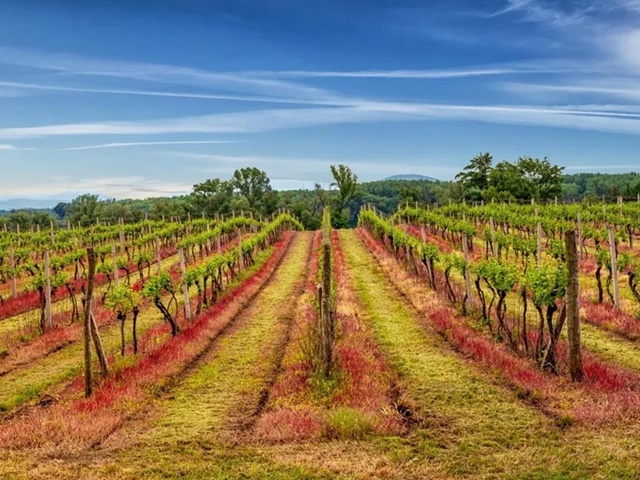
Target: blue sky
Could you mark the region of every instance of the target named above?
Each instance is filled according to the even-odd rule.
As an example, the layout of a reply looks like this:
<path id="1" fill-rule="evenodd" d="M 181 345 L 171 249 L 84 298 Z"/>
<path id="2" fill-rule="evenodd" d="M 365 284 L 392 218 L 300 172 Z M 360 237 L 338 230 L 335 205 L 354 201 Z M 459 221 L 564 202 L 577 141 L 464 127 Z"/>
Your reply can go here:
<path id="1" fill-rule="evenodd" d="M 122 198 L 185 193 L 195 183 L 211 177 L 227 178 L 238 167 L 254 165 L 266 170 L 276 186 L 297 184 L 285 180 L 329 181 L 329 164 L 346 163 L 365 181 L 400 173 L 418 173 L 449 180 L 478 152 L 490 151 L 497 160 L 514 160 L 522 155 L 545 157 L 569 171 L 622 172 L 640 168 L 640 0 L 105 0 L 0 0 L 0 198 L 66 196 L 86 191 Z"/>

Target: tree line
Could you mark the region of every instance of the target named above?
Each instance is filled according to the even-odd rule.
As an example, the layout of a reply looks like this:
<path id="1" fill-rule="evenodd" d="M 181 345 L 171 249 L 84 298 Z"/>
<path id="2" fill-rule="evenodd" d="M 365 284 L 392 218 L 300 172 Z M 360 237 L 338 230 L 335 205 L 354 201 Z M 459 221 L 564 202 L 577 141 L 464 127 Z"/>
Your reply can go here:
<path id="1" fill-rule="evenodd" d="M 451 181 L 409 180 L 387 180 L 360 183 L 356 174 L 346 165 L 330 166 L 333 181 L 327 190 L 318 184 L 311 190 L 275 191 L 266 173 L 255 167 L 237 169 L 229 179 L 209 179 L 194 185 L 189 195 L 132 200 L 99 199 L 98 195 L 83 194 L 69 202 L 60 202 L 52 209 L 14 210 L 0 213 L 0 228 L 28 230 L 37 226 L 48 228 L 51 222 L 63 226 L 68 224 L 87 226 L 97 222 L 114 224 L 121 219 L 129 223 L 143 220 L 182 219 L 204 215 L 208 218 L 243 211 L 258 216 L 267 216 L 281 208 L 286 208 L 299 218 L 306 229 L 319 229 L 324 208 L 329 208 L 334 227 L 356 226 L 358 213 L 362 205 L 371 204 L 384 213 L 392 213 L 400 204 L 440 205 L 449 203 L 493 201 L 503 202 L 528 203 L 533 198 L 536 202 L 563 201 L 567 202 L 613 200 L 619 196 L 635 199 L 640 193 L 640 173 L 617 174 L 581 173 L 566 175 L 563 167 L 554 165 L 547 159 L 520 157 L 516 162 L 502 161 L 495 163 L 490 153 L 481 153 L 470 160 L 469 164 Z"/>

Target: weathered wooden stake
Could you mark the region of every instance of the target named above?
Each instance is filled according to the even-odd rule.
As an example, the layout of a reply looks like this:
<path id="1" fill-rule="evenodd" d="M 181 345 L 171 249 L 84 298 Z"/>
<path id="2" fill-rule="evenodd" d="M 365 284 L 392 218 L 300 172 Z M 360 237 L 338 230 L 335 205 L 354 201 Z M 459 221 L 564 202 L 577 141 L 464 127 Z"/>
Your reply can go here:
<path id="1" fill-rule="evenodd" d="M 490 231 L 492 247 L 493 254 L 494 258 L 498 259 L 498 246 L 496 240 L 495 224 L 493 218 L 494 217 L 490 217 Z"/>
<path id="2" fill-rule="evenodd" d="M 119 234 L 119 237 L 121 253 L 124 253 L 125 251 L 125 236 L 124 227 L 121 223 Z"/>
<path id="3" fill-rule="evenodd" d="M 582 226 L 581 213 L 582 212 L 578 211 L 577 216 L 577 228 L 578 254 L 580 259 L 582 259 L 583 254 L 582 249 L 583 242 L 582 231 Z"/>
<path id="4" fill-rule="evenodd" d="M 113 262 L 114 278 L 114 282 L 116 286 L 119 285 L 119 271 L 117 263 L 117 256 L 116 251 L 115 240 L 112 240 L 111 250 Z"/>
<path id="5" fill-rule="evenodd" d="M 91 305 L 93 297 L 95 271 L 96 267 L 96 255 L 94 250 L 91 246 L 87 248 L 88 264 L 88 270 L 87 291 L 84 308 L 84 377 L 85 397 L 90 397 L 92 393 L 92 379 L 91 356 Z"/>
<path id="6" fill-rule="evenodd" d="M 11 272 L 11 293 L 13 299 L 17 296 L 17 280 L 15 272 L 15 250 L 12 244 L 9 248 L 9 252 Z"/>
<path id="7" fill-rule="evenodd" d="M 158 237 L 156 237 L 156 263 L 157 265 L 156 270 L 158 275 L 161 273 L 162 269 L 162 260 L 160 250 L 160 241 Z"/>
<path id="8" fill-rule="evenodd" d="M 90 316 L 90 321 L 91 335 L 101 368 L 101 373 L 104 378 L 108 375 L 108 363 L 106 355 L 103 346 L 93 311 L 91 311 Z"/>
<path id="9" fill-rule="evenodd" d="M 51 291 L 50 264 L 49 251 L 45 249 L 44 256 L 44 265 L 45 287 L 45 329 L 50 330 L 53 326 L 53 321 Z"/>
<path id="10" fill-rule="evenodd" d="M 242 248 L 242 233 L 239 233 L 238 236 L 238 272 L 239 274 L 242 269 L 243 265 L 242 266 L 243 261 Z"/>
<path id="11" fill-rule="evenodd" d="M 187 321 L 191 321 L 191 307 L 189 299 L 189 289 L 185 281 L 186 275 L 186 266 L 185 262 L 184 249 L 181 247 L 179 250 L 179 256 L 180 266 L 182 277 L 183 298 L 184 302 L 184 307 L 185 317 Z"/>
<path id="12" fill-rule="evenodd" d="M 463 233 L 462 238 L 463 253 L 465 265 L 465 277 L 466 297 L 468 302 L 470 302 L 472 297 L 472 287 L 471 276 L 469 266 L 469 258 L 468 237 L 466 233 Z"/>
<path id="13" fill-rule="evenodd" d="M 569 358 L 569 368 L 572 381 L 578 382 L 582 380 L 583 375 L 581 349 L 581 334 L 579 310 L 579 266 L 575 231 L 571 230 L 565 233 L 565 244 L 567 255 L 568 285 L 567 286 L 567 335 Z"/>
<path id="14" fill-rule="evenodd" d="M 609 232 L 609 242 L 611 262 L 611 269 L 612 279 L 614 294 L 614 307 L 617 311 L 621 309 L 621 303 L 618 279 L 617 254 L 616 244 L 614 230 L 611 225 L 608 230 Z"/>
<path id="15" fill-rule="evenodd" d="M 542 227 L 541 222 L 537 222 L 537 233 L 536 237 L 537 243 L 537 264 L 538 268 L 542 267 Z"/>

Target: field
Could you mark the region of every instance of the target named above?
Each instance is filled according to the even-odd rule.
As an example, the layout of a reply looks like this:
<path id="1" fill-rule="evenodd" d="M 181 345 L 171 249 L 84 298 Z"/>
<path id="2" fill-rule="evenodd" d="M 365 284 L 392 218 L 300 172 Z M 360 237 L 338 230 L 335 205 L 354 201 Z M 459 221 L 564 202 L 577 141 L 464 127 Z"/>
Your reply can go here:
<path id="1" fill-rule="evenodd" d="M 640 327 L 636 272 L 640 265 L 640 209 L 637 205 L 537 206 L 455 205 L 430 210 L 405 206 L 389 217 L 364 207 L 358 229 L 334 230 L 327 212 L 320 232 L 303 231 L 299 221 L 284 211 L 260 222 L 249 217 L 105 226 L 95 228 L 0 234 L 0 477 L 10 479 L 271 478 L 495 478 L 522 479 L 639 478 L 640 470 Z M 580 376 L 574 377 L 572 334 L 568 332 L 572 251 L 567 239 L 578 237 L 577 260 Z M 99 362 L 97 343 L 82 329 L 91 327 L 90 309 L 108 367 Z M 94 245 L 98 267 L 92 276 L 85 242 Z M 92 307 L 85 305 L 90 276 L 95 284 Z M 90 381 L 83 360 L 87 345 L 91 348 Z"/>

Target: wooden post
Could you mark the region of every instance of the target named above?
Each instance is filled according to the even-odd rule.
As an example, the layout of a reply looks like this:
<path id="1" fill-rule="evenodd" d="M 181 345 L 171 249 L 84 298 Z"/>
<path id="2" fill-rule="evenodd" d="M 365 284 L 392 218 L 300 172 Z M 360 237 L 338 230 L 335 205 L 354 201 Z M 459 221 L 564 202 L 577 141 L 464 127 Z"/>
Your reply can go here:
<path id="1" fill-rule="evenodd" d="M 471 301 L 472 295 L 472 285 L 470 272 L 469 265 L 469 258 L 468 237 L 466 233 L 463 233 L 462 238 L 463 253 L 464 257 L 465 267 L 465 273 L 464 271 L 466 292 L 467 301 Z"/>
<path id="2" fill-rule="evenodd" d="M 179 250 L 179 256 L 180 266 L 182 277 L 182 282 L 184 306 L 185 318 L 187 321 L 191 321 L 191 307 L 189 299 L 189 289 L 185 281 L 186 275 L 186 267 L 185 262 L 184 249 L 181 247 Z"/>
<path id="3" fill-rule="evenodd" d="M 621 304 L 619 286 L 618 279 L 617 256 L 617 251 L 616 247 L 614 230 L 612 226 L 610 226 L 608 232 L 609 230 L 609 242 L 611 261 L 611 269 L 612 279 L 614 294 L 614 307 L 617 311 L 621 309 Z"/>
<path id="4" fill-rule="evenodd" d="M 537 264 L 538 268 L 542 268 L 542 227 L 541 222 L 537 222 L 537 233 L 536 237 L 537 243 Z"/>
<path id="5" fill-rule="evenodd" d="M 52 303 L 51 294 L 50 261 L 49 254 L 49 250 L 45 250 L 44 255 L 44 265 L 45 287 L 45 330 L 50 330 L 53 326 Z"/>
<path id="6" fill-rule="evenodd" d="M 498 246 L 496 241 L 495 224 L 493 218 L 494 217 L 490 217 L 490 229 L 492 248 L 494 258 L 498 259 Z"/>
<path id="7" fill-rule="evenodd" d="M 162 260 L 160 250 L 160 241 L 158 237 L 156 237 L 156 262 L 157 266 L 156 270 L 158 275 L 161 273 L 162 269 Z"/>
<path id="8" fill-rule="evenodd" d="M 114 278 L 114 282 L 116 286 L 119 284 L 119 271 L 117 263 L 117 256 L 116 251 L 115 240 L 112 239 L 111 251 L 112 255 L 113 262 Z"/>
<path id="9" fill-rule="evenodd" d="M 119 239 L 120 243 L 121 253 L 124 253 L 125 251 L 125 236 L 124 227 L 121 223 L 119 234 Z"/>
<path id="10" fill-rule="evenodd" d="M 568 284 L 567 287 L 567 335 L 569 359 L 569 368 L 572 381 L 578 382 L 582 380 L 583 374 L 582 367 L 581 344 L 581 334 L 579 310 L 579 269 L 577 248 L 575 231 L 571 230 L 565 233 L 565 243 L 567 255 Z"/>
<path id="11" fill-rule="evenodd" d="M 239 274 L 242 269 L 243 258 L 242 253 L 242 233 L 239 233 L 238 236 L 238 272 Z"/>
<path id="12" fill-rule="evenodd" d="M 582 228 L 581 213 L 582 212 L 578 211 L 577 216 L 577 229 L 578 227 L 577 233 L 578 249 L 578 253 L 579 259 L 582 259 L 583 254 L 582 249 L 583 241 L 582 232 Z"/>
<path id="13" fill-rule="evenodd" d="M 15 250 L 12 244 L 9 248 L 9 253 L 11 272 L 11 290 L 12 298 L 15 298 L 17 295 L 17 280 L 15 272 Z"/>
<path id="14" fill-rule="evenodd" d="M 88 270 L 87 291 L 84 308 L 84 377 L 85 397 L 90 397 L 92 393 L 92 380 L 91 357 L 91 305 L 93 297 L 95 269 L 96 269 L 96 255 L 94 250 L 91 246 L 87 248 L 88 264 Z"/>
<path id="15" fill-rule="evenodd" d="M 90 323 L 91 335 L 101 368 L 101 373 L 105 378 L 108 374 L 108 364 L 107 359 L 99 333 L 98 327 L 92 310 L 90 313 Z"/>
<path id="16" fill-rule="evenodd" d="M 50 223 L 50 233 L 51 243 L 52 247 L 55 243 L 55 239 L 54 226 L 53 219 Z"/>

